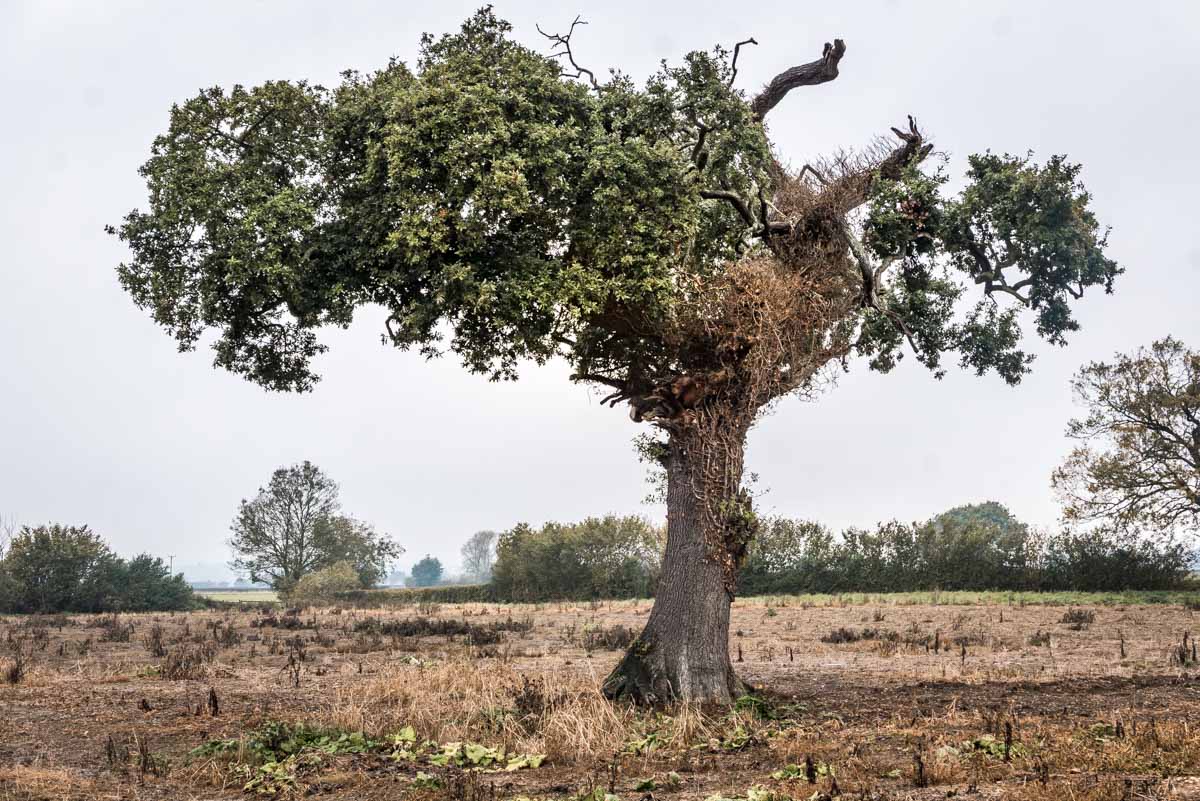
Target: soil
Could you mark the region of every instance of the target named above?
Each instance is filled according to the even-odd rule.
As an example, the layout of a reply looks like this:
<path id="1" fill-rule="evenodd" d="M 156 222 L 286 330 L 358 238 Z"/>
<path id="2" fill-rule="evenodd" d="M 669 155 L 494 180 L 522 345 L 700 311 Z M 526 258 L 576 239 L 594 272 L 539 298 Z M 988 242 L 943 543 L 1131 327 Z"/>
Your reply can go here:
<path id="1" fill-rule="evenodd" d="M 1200 674 L 1182 637 L 1200 629 L 1196 611 L 1169 605 L 1084 607 L 1093 619 L 1057 605 L 901 605 L 882 598 L 877 606 L 801 605 L 750 599 L 734 603 L 730 649 L 736 670 L 756 691 L 735 714 L 709 709 L 694 743 L 683 735 L 644 750 L 632 745 L 660 725 L 681 732 L 686 712 L 619 709 L 628 732 L 611 734 L 591 754 L 572 744 L 575 732 L 529 729 L 527 740 L 555 752 L 539 768 L 497 773 L 396 761 L 376 751 L 317 755 L 279 795 L 328 799 L 451 798 L 470 800 L 514 797 L 619 799 L 794 798 L 1200 798 Z M 560 686 L 593 692 L 620 656 L 620 645 L 645 622 L 650 601 L 585 604 L 449 605 L 378 610 L 304 610 L 293 616 L 244 608 L 173 614 L 41 618 L 9 617 L 1 623 L 0 670 L 17 647 L 31 653 L 29 672 L 17 684 L 0 684 L 0 799 L 237 799 L 257 765 L 193 755 L 192 750 L 212 740 L 238 740 L 270 720 L 346 726 L 358 709 L 364 731 L 381 738 L 396 721 L 386 715 L 402 694 L 412 704 L 431 665 L 501 678 L 496 704 L 523 710 L 533 676 L 546 696 Z M 445 699 L 444 723 L 468 715 L 452 684 L 423 702 L 435 708 Z M 493 635 L 451 634 L 424 634 L 421 620 L 466 622 Z M 169 679 L 172 660 L 191 647 L 203 658 L 193 678 Z M 580 731 L 601 728 L 595 703 L 572 726 Z M 369 621 L 418 621 L 382 637 Z M 149 640 L 158 626 L 167 656 L 154 657 Z M 132 627 L 128 641 L 105 641 L 122 627 Z"/>

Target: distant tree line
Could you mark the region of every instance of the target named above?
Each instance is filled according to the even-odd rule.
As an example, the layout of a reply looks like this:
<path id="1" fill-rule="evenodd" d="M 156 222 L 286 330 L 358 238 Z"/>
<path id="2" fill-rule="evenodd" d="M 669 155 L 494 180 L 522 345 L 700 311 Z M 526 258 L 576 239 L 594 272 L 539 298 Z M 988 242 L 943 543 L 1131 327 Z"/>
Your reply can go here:
<path id="1" fill-rule="evenodd" d="M 819 523 L 778 517 L 762 521 L 739 577 L 739 595 L 932 590 L 1067 590 L 1090 591 L 1173 589 L 1187 582 L 1197 555 L 1184 544 L 1110 530 L 1041 532 L 1019 521 L 1000 503 L 991 502 L 955 508 L 923 523 L 886 522 L 869 529 L 851 528 L 839 534 Z M 538 529 L 522 524 L 498 536 L 491 584 L 477 595 L 498 601 L 652 597 L 657 583 L 665 531 L 640 517 L 610 515 L 573 524 L 548 523 Z"/>
<path id="2" fill-rule="evenodd" d="M 127 611 L 184 610 L 197 605 L 197 599 L 181 574 L 173 575 L 162 559 L 144 553 L 127 560 L 116 556 L 103 540 L 86 526 L 45 525 L 36 527 L 23 527 L 7 544 L 0 559 L 0 613 L 104 612 Z"/>
<path id="3" fill-rule="evenodd" d="M 993 502 L 956 508 L 924 523 L 887 522 L 870 529 L 849 529 L 839 536 L 819 523 L 778 518 L 765 521 L 752 545 L 740 577 L 741 594 L 860 592 L 887 592 L 936 589 L 955 590 L 1062 590 L 1097 591 L 1170 589 L 1180 587 L 1190 575 L 1196 554 L 1180 542 L 1144 537 L 1129 532 L 1104 529 L 1042 533 L 1016 520 L 1001 504 Z"/>

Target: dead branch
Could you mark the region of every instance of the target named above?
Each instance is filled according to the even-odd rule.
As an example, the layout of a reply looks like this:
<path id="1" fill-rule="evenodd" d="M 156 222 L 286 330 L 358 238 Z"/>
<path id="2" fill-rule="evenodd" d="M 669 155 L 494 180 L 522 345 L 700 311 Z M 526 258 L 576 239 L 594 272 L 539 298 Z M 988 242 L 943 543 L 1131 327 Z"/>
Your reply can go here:
<path id="1" fill-rule="evenodd" d="M 846 49 L 844 41 L 836 38 L 833 43 L 825 43 L 822 56 L 813 62 L 793 67 L 779 74 L 755 97 L 751 104 L 752 111 L 757 119 L 761 120 L 794 88 L 815 85 L 834 80 L 838 75 L 838 65 Z"/>
<path id="2" fill-rule="evenodd" d="M 731 88 L 735 81 L 737 74 L 737 64 L 740 48 L 744 45 L 749 44 L 758 45 L 757 41 L 752 37 L 741 41 L 735 44 L 733 55 L 731 61 L 731 74 L 727 84 L 727 88 Z"/>
<path id="3" fill-rule="evenodd" d="M 572 23 L 567 35 L 546 33 L 539 26 L 535 26 L 539 33 L 562 49 L 550 54 L 550 58 L 559 58 L 565 56 L 572 67 L 576 72 L 572 77 L 578 79 L 585 75 L 593 89 L 599 91 L 600 87 L 592 71 L 579 65 L 575 60 L 570 44 L 575 28 L 579 25 L 584 25 L 588 23 L 577 16 Z"/>

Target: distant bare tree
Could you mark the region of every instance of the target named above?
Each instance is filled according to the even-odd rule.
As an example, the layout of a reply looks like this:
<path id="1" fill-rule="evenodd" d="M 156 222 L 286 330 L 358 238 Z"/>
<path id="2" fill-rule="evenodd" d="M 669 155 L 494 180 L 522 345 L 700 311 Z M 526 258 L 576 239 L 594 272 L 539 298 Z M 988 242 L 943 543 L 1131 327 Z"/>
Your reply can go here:
<path id="1" fill-rule="evenodd" d="M 15 516 L 4 515 L 0 515 L 0 559 L 2 559 L 7 552 L 9 545 L 19 529 Z"/>
<path id="2" fill-rule="evenodd" d="M 482 530 L 474 534 L 462 547 L 463 571 L 465 575 L 476 581 L 486 581 L 490 578 L 493 565 L 495 561 L 497 533 L 490 530 Z"/>
<path id="3" fill-rule="evenodd" d="M 1080 370 L 1072 384 L 1077 396 L 1088 409 L 1087 417 L 1071 421 L 1066 434 L 1082 443 L 1053 474 L 1053 485 L 1063 502 L 1065 517 L 1070 521 L 1103 521 L 1127 528 L 1149 528 L 1161 532 L 1200 527 L 1200 352 L 1188 350 L 1181 342 L 1169 336 L 1131 354 L 1117 354 L 1112 363 L 1093 362 Z"/>

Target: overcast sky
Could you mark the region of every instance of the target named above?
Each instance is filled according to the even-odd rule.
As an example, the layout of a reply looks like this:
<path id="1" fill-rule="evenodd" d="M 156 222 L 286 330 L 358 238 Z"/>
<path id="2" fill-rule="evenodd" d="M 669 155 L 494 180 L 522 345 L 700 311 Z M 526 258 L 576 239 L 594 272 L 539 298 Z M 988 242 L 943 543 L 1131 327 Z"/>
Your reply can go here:
<path id="1" fill-rule="evenodd" d="M 146 201 L 138 170 L 171 105 L 207 86 L 302 78 L 333 85 L 344 68 L 372 70 L 393 56 L 413 61 L 421 33 L 450 31 L 476 8 L 474 2 L 94 2 L 0 0 L 0 70 L 6 78 L 0 151 L 0 513 L 28 522 L 88 523 L 125 556 L 144 550 L 186 563 L 226 561 L 228 526 L 240 499 L 253 494 L 277 466 L 309 458 L 340 482 L 345 509 L 391 533 L 407 548 L 404 567 L 429 552 L 457 566 L 459 545 L 474 531 L 610 512 L 663 514 L 640 503 L 647 489 L 630 443 L 637 430 L 623 409 L 603 409 L 588 389 L 567 383 L 565 366 L 529 367 L 516 384 L 491 384 L 448 359 L 431 362 L 380 345 L 381 316 L 367 310 L 349 330 L 329 332 L 317 391 L 303 396 L 274 395 L 212 366 L 208 351 L 183 354 L 121 291 L 113 269 L 127 254 L 102 228 Z M 574 4 L 497 2 L 524 42 L 545 49 L 534 28 L 562 29 L 580 12 L 590 24 L 577 35 L 577 57 L 597 71 L 614 65 L 639 78 L 688 51 L 755 36 L 761 45 L 743 52 L 738 84 L 751 91 L 787 66 L 812 60 L 828 38 L 843 37 L 849 46 L 836 82 L 796 91 L 770 115 L 773 140 L 793 163 L 841 146 L 864 144 L 913 112 L 960 175 L 966 154 L 986 150 L 1067 154 L 1081 162 L 1099 218 L 1113 227 L 1109 252 L 1127 268 L 1112 296 L 1089 295 L 1078 308 L 1083 329 L 1065 350 L 1036 345 L 1035 372 L 1017 388 L 954 370 L 940 382 L 911 362 L 885 377 L 857 366 L 816 403 L 786 400 L 751 433 L 747 469 L 758 473 L 764 511 L 845 525 L 924 518 L 957 504 L 996 498 L 1032 523 L 1051 525 L 1058 515 L 1048 476 L 1070 446 L 1062 431 L 1075 409 L 1067 381 L 1080 364 L 1172 334 L 1200 347 L 1200 239 L 1195 196 L 1200 182 L 1200 7 L 1190 2 L 969 3 L 581 2 Z"/>

